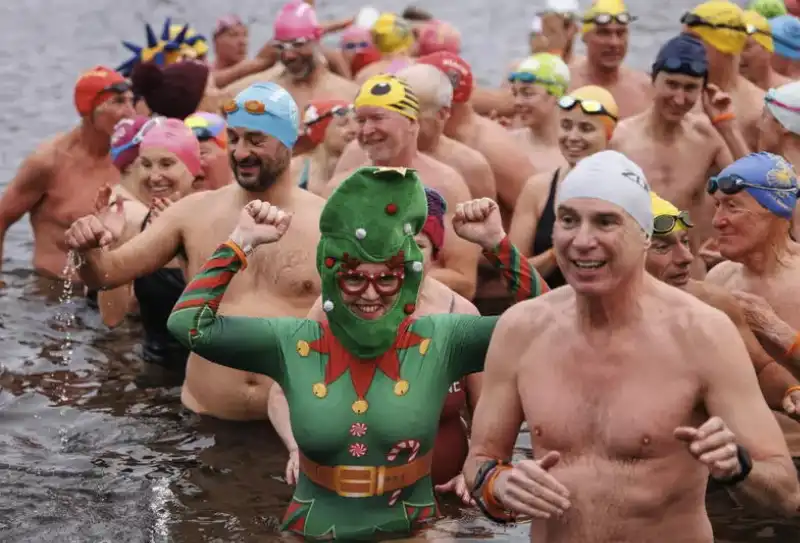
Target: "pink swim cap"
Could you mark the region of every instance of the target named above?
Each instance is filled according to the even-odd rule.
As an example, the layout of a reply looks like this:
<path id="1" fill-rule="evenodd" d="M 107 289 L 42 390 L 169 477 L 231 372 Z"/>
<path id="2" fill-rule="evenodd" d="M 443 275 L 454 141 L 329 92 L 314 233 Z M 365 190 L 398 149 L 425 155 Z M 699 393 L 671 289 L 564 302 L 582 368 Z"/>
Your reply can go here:
<path id="1" fill-rule="evenodd" d="M 190 128 L 181 121 L 176 119 L 167 119 L 147 131 L 140 145 L 141 151 L 151 148 L 157 148 L 164 149 L 175 154 L 183 163 L 192 175 L 196 176 L 201 173 L 201 154 L 199 142 Z"/>
<path id="2" fill-rule="evenodd" d="M 346 44 L 367 44 L 364 48 L 368 47 L 372 45 L 372 38 L 370 30 L 366 28 L 359 27 L 355 25 L 351 25 L 342 32 L 340 39 L 340 48 L 346 48 Z"/>
<path id="3" fill-rule="evenodd" d="M 300 39 L 317 40 L 322 36 L 322 29 L 317 20 L 316 14 L 314 9 L 302 0 L 292 0 L 281 8 L 274 24 L 274 39 L 278 41 L 292 41 Z"/>
<path id="4" fill-rule="evenodd" d="M 457 55 L 460 54 L 461 42 L 460 32 L 454 27 L 448 23 L 436 20 L 432 20 L 423 24 L 419 29 L 417 42 L 418 48 L 418 55 L 421 56 L 439 52 L 449 52 Z"/>

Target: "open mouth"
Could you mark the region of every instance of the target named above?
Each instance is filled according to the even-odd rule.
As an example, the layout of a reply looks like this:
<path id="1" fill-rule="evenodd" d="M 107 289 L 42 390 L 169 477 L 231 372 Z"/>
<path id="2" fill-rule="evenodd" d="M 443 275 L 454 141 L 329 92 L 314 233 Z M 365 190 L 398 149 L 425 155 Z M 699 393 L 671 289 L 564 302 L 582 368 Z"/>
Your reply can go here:
<path id="1" fill-rule="evenodd" d="M 353 306 L 357 311 L 361 317 L 367 320 L 372 320 L 376 319 L 380 317 L 384 314 L 384 306 L 379 304 L 361 304 Z"/>
<path id="2" fill-rule="evenodd" d="M 606 265 L 606 261 L 590 260 L 581 260 L 583 261 L 571 260 L 572 263 L 576 268 L 584 270 L 594 270 L 599 269 Z"/>

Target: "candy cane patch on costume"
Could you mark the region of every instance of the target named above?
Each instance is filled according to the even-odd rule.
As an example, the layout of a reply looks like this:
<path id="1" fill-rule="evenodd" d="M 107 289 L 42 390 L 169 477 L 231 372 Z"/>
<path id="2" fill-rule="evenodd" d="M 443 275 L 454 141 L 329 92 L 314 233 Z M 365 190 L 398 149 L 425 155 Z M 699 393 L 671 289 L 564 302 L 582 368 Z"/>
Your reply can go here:
<path id="1" fill-rule="evenodd" d="M 416 440 L 405 440 L 399 442 L 394 446 L 392 447 L 387 455 L 387 460 L 391 462 L 395 461 L 401 452 L 409 452 L 407 463 L 413 462 L 416 458 L 420 449 L 420 442 Z M 393 506 L 397 501 L 402 493 L 402 489 L 398 489 L 393 492 L 389 501 L 389 506 Z"/>

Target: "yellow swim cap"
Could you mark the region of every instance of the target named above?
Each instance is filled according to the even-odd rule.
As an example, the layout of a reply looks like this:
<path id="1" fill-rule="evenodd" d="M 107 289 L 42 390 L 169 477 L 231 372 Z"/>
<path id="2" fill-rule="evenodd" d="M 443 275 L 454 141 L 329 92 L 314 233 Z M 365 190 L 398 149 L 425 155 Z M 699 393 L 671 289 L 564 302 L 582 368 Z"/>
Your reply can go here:
<path id="1" fill-rule="evenodd" d="M 769 23 L 767 19 L 756 11 L 750 10 L 746 10 L 743 14 L 743 20 L 746 26 L 748 35 L 752 38 L 769 52 L 774 52 L 774 44 Z"/>
<path id="2" fill-rule="evenodd" d="M 383 54 L 405 52 L 413 47 L 414 41 L 414 37 L 411 26 L 407 21 L 392 13 L 383 13 L 377 20 L 371 28 L 371 33 L 374 45 Z"/>
<path id="3" fill-rule="evenodd" d="M 684 214 L 682 215 L 680 210 L 670 202 L 659 197 L 656 193 L 651 191 L 651 208 L 655 227 L 659 217 L 665 216 L 674 218 L 673 224 L 669 230 L 654 228 L 654 235 L 667 235 L 675 231 L 687 230 L 687 226 L 691 226 L 691 222 L 687 224 L 688 217 Z"/>
<path id="4" fill-rule="evenodd" d="M 419 112 L 419 100 L 405 81 L 392 75 L 380 74 L 370 78 L 362 85 L 354 101 L 355 108 L 366 106 L 377 107 L 399 113 L 412 120 L 417 120 Z"/>
<path id="5" fill-rule="evenodd" d="M 610 139 L 619 118 L 619 112 L 617 104 L 612 94 L 604 88 L 593 85 L 588 85 L 577 89 L 561 98 L 558 103 L 561 108 L 567 110 L 571 110 L 579 101 L 583 111 L 588 114 L 597 114 L 605 126 L 608 139 Z M 602 106 L 602 110 L 596 106 Z M 590 111 L 596 109 L 600 111 Z"/>
<path id="6" fill-rule="evenodd" d="M 632 20 L 625 4 L 623 0 L 595 0 L 589 9 L 584 13 L 583 18 L 582 33 L 586 33 L 595 29 L 596 25 L 593 21 L 600 15 L 605 15 L 613 17 L 623 16 L 618 22 L 626 24 Z"/>
<path id="7" fill-rule="evenodd" d="M 731 55 L 737 55 L 741 53 L 746 43 L 748 37 L 743 15 L 744 11 L 737 5 L 725 0 L 710 0 L 692 9 L 680 21 L 687 26 L 690 32 L 695 34 L 708 44 L 723 53 Z"/>

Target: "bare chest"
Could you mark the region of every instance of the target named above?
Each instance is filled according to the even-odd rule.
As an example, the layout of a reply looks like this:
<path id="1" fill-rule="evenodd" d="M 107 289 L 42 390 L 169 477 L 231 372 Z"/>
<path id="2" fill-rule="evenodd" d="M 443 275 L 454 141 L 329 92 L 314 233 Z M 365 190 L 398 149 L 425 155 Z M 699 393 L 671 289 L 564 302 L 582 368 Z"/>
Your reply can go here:
<path id="1" fill-rule="evenodd" d="M 99 163 L 81 162 L 70 160 L 58 170 L 44 198 L 31 214 L 33 224 L 48 222 L 67 229 L 75 220 L 95 212 L 95 202 L 100 188 L 107 184 L 112 186 L 119 182 L 119 172 L 109 163 Z"/>
<path id="2" fill-rule="evenodd" d="M 653 190 L 681 209 L 689 209 L 704 192 L 707 174 L 713 163 L 713 150 L 710 144 L 697 137 L 686 137 L 670 144 L 658 143 L 631 133 L 620 150 L 642 168 Z"/>
<path id="3" fill-rule="evenodd" d="M 546 358 L 534 363 L 519 382 L 523 405 L 534 445 L 549 450 L 567 451 L 575 455 L 591 451 L 601 456 L 626 461 L 664 456 L 680 445 L 672 435 L 676 427 L 691 423 L 696 416 L 700 395 L 699 379 L 674 346 L 657 342 L 628 343 L 622 347 L 592 349 L 571 345 L 549 348 Z"/>
<path id="4" fill-rule="evenodd" d="M 223 306 L 235 304 L 239 313 L 254 316 L 291 316 L 304 317 L 321 291 L 320 281 L 315 262 L 316 248 L 319 238 L 319 232 L 297 217 L 288 233 L 277 243 L 259 246 L 249 257 L 247 268 L 235 276 L 225 297 Z M 205 225 L 197 224 L 188 233 L 185 240 L 185 249 L 189 259 L 189 274 L 195 274 L 222 242 L 227 240 L 235 227 L 238 214 L 231 217 L 218 218 Z"/>

